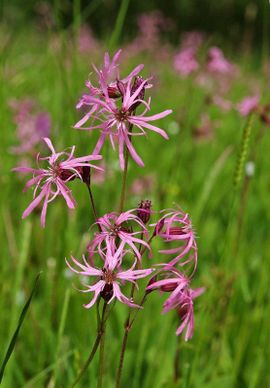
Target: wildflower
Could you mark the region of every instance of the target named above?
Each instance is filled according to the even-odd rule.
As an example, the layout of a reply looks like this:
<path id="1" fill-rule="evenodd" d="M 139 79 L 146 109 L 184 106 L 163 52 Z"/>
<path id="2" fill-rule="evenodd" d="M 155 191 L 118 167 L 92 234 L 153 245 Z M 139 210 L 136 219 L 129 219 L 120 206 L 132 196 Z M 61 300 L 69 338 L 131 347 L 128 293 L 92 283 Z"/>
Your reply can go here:
<path id="1" fill-rule="evenodd" d="M 168 139 L 168 136 L 165 131 L 149 123 L 167 116 L 173 111 L 171 110 L 166 110 L 152 116 L 145 116 L 146 112 L 150 109 L 150 98 L 147 103 L 139 97 L 147 82 L 146 80 L 141 83 L 134 93 L 132 91 L 131 78 L 127 84 L 123 93 L 121 106 L 119 108 L 114 100 L 109 98 L 108 93 L 105 100 L 105 101 L 92 97 L 88 99 L 93 103 L 100 106 L 99 110 L 95 113 L 96 117 L 100 123 L 94 127 L 84 128 L 90 130 L 97 128 L 101 128 L 101 133 L 93 154 L 98 154 L 103 146 L 106 138 L 108 136 L 114 149 L 115 149 L 115 140 L 117 140 L 118 144 L 120 164 L 121 169 L 124 169 L 124 150 L 126 146 L 131 156 L 138 165 L 145 166 L 142 160 L 135 150 L 131 141 L 131 137 L 141 135 L 146 135 L 145 129 L 148 129 L 158 133 L 166 139 Z M 141 114 L 134 116 L 134 110 L 138 103 L 145 105 L 145 110 Z M 135 126 L 139 131 L 135 133 L 132 127 Z"/>
<path id="2" fill-rule="evenodd" d="M 88 277 L 93 277 L 98 281 L 91 285 L 85 285 L 86 289 L 81 291 L 86 293 L 90 292 L 95 294 L 89 304 L 84 305 L 85 308 L 89 308 L 93 306 L 100 295 L 108 304 L 116 298 L 122 303 L 126 304 L 131 307 L 136 307 L 140 308 L 141 306 L 135 304 L 132 299 L 127 298 L 122 292 L 120 288 L 126 282 L 131 282 L 137 284 L 136 280 L 143 278 L 149 275 L 153 272 L 153 269 L 147 269 L 133 270 L 136 264 L 135 262 L 129 270 L 122 271 L 120 267 L 122 260 L 122 252 L 115 253 L 109 248 L 106 253 L 106 257 L 102 268 L 97 268 L 90 265 L 83 256 L 83 264 L 79 263 L 73 256 L 72 259 L 73 263 L 78 267 L 78 270 L 72 267 L 66 259 L 67 264 L 72 271 L 78 274 Z"/>
<path id="3" fill-rule="evenodd" d="M 130 210 L 119 215 L 116 213 L 108 213 L 98 219 L 96 223 L 100 227 L 100 232 L 96 233 L 93 239 L 88 246 L 90 258 L 92 260 L 96 248 L 102 257 L 104 249 L 101 244 L 106 243 L 105 248 L 112 251 L 121 250 L 127 245 L 132 249 L 138 259 L 141 259 L 141 255 L 139 250 L 135 244 L 143 245 L 150 250 L 148 243 L 141 238 L 136 237 L 137 235 L 148 237 L 148 233 L 146 227 L 139 217 L 133 214 L 134 210 Z M 134 231 L 130 228 L 130 224 L 139 228 L 140 230 Z M 120 241 L 118 245 L 118 240 Z"/>
<path id="4" fill-rule="evenodd" d="M 197 264 L 197 246 L 194 233 L 192 227 L 191 221 L 188 214 L 182 212 L 181 210 L 177 211 L 172 210 L 172 211 L 166 214 L 160 219 L 156 225 L 155 233 L 161 237 L 162 237 L 164 242 L 168 243 L 175 242 L 179 243 L 179 247 L 163 250 L 158 251 L 163 254 L 176 255 L 168 264 L 168 266 L 173 266 L 177 263 L 189 253 L 190 255 L 185 261 L 181 263 L 181 267 L 182 266 L 190 262 L 194 262 L 195 268 Z"/>
<path id="5" fill-rule="evenodd" d="M 253 95 L 255 96 L 248 96 L 244 98 L 241 102 L 237 104 L 237 109 L 240 114 L 245 117 L 249 115 L 250 113 L 254 111 L 258 108 L 259 104 L 260 97 L 257 95 Z"/>
<path id="6" fill-rule="evenodd" d="M 159 275 L 163 276 L 161 280 L 156 280 L 158 275 L 155 275 L 153 282 L 151 278 L 149 284 L 146 289 L 148 293 L 154 290 L 158 290 L 164 292 L 168 292 L 172 293 L 164 303 L 162 313 L 165 313 L 171 310 L 176 310 L 181 320 L 181 324 L 176 331 L 176 335 L 181 334 L 186 327 L 185 341 L 186 341 L 192 337 L 194 328 L 193 299 L 205 292 L 203 288 L 193 290 L 189 288 L 190 279 L 186 278 L 180 271 L 172 267 L 166 267 L 159 272 Z"/>
<path id="7" fill-rule="evenodd" d="M 90 110 L 85 114 L 83 118 L 78 121 L 74 126 L 74 128 L 81 129 L 84 124 L 92 117 L 94 113 L 99 107 L 99 100 L 94 103 L 91 98 L 94 97 L 99 98 L 103 101 L 105 96 L 108 96 L 108 98 L 117 98 L 121 97 L 121 93 L 118 87 L 117 80 L 120 80 L 120 77 L 118 67 L 118 61 L 122 50 L 118 50 L 110 61 L 109 53 L 105 53 L 104 58 L 104 62 L 103 66 L 99 71 L 93 64 L 93 67 L 97 76 L 97 86 L 92 85 L 91 81 L 87 80 L 85 84 L 88 90 L 88 94 L 83 94 L 76 106 L 77 110 L 83 107 Z M 138 65 L 134 70 L 123 79 L 120 81 L 124 85 L 131 79 L 139 74 L 143 67 L 143 65 Z"/>
<path id="8" fill-rule="evenodd" d="M 189 279 L 184 276 L 180 271 L 173 267 L 170 267 L 166 266 L 167 269 L 163 270 L 160 271 L 159 275 L 161 274 L 163 279 L 159 280 L 155 280 L 153 283 L 150 279 L 149 285 L 147 287 L 147 291 L 152 291 L 157 289 L 164 292 L 172 292 L 168 300 L 173 300 L 175 296 L 176 295 L 186 287 L 189 285 Z M 155 279 L 157 279 L 157 275 L 155 275 Z"/>
<path id="9" fill-rule="evenodd" d="M 194 330 L 194 315 L 193 300 L 199 296 L 204 292 L 204 288 L 199 288 L 194 290 L 187 287 L 181 291 L 176 294 L 173 298 L 169 299 L 164 303 L 162 312 L 163 314 L 175 308 L 177 312 L 181 323 L 176 332 L 177 337 L 179 335 L 186 329 L 185 336 L 185 342 L 192 338 Z"/>
<path id="10" fill-rule="evenodd" d="M 175 56 L 174 63 L 174 67 L 177 72 L 184 76 L 187 76 L 199 69 L 199 65 L 195 57 L 196 51 L 195 49 L 191 47 L 187 47 L 180 50 L 180 52 Z"/>
<path id="11" fill-rule="evenodd" d="M 230 74 L 234 71 L 234 67 L 225 57 L 223 53 L 220 49 L 216 47 L 211 47 L 208 53 L 208 56 L 207 69 L 210 73 L 225 74 Z"/>
<path id="12" fill-rule="evenodd" d="M 83 180 L 82 176 L 84 167 L 92 167 L 98 169 L 100 168 L 89 163 L 89 162 L 99 160 L 103 157 L 99 155 L 92 155 L 76 158 L 74 156 L 75 146 L 71 147 L 71 152 L 56 152 L 49 137 L 42 140 L 44 140 L 51 152 L 51 156 L 43 157 L 37 156 L 37 160 L 38 168 L 18 167 L 14 168 L 12 171 L 33 173 L 33 176 L 25 185 L 24 191 L 35 185 L 34 194 L 34 199 L 23 213 L 22 218 L 27 217 L 39 204 L 43 199 L 43 205 L 41 215 L 41 224 L 44 228 L 48 204 L 54 200 L 59 195 L 63 196 L 69 208 L 73 209 L 76 204 L 75 200 L 66 184 L 70 181 L 76 178 Z M 39 161 L 43 160 L 46 160 L 49 166 L 45 169 L 39 167 Z M 66 161 L 62 159 L 66 157 Z"/>
<path id="13" fill-rule="evenodd" d="M 137 213 L 138 217 L 142 220 L 142 222 L 146 225 L 150 219 L 151 213 L 151 208 L 152 204 L 150 200 L 146 200 L 144 201 L 142 200 L 139 205 L 138 210 L 137 208 Z"/>
<path id="14" fill-rule="evenodd" d="M 31 99 L 24 99 L 20 101 L 11 101 L 10 105 L 14 112 L 13 120 L 16 125 L 16 134 L 20 144 L 11 148 L 11 152 L 18 154 L 22 154 L 35 152 L 35 147 L 40 141 L 44 137 L 49 136 L 51 122 L 49 114 L 45 112 L 38 112 L 36 105 Z"/>

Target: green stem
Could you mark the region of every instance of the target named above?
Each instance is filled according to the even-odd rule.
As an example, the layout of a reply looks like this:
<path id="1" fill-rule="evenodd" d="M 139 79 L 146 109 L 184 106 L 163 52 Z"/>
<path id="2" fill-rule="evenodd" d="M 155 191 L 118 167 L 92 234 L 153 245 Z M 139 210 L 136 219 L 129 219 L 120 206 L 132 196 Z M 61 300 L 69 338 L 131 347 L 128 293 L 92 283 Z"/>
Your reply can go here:
<path id="1" fill-rule="evenodd" d="M 137 316 L 138 310 L 136 311 L 134 316 L 132 320 L 131 319 L 131 309 L 129 309 L 129 311 L 127 319 L 125 325 L 125 329 L 124 336 L 122 342 L 119 364 L 116 377 L 116 382 L 115 387 L 118 388 L 120 387 L 121 378 L 122 374 L 123 367 L 125 354 L 127 344 L 129 333 Z M 143 305 L 146 299 L 146 295 L 145 293 L 141 301 L 140 306 L 144 306 Z M 133 296 L 135 288 L 135 286 L 133 283 L 131 290 L 131 297 Z"/>
<path id="2" fill-rule="evenodd" d="M 103 327 L 103 336 L 101 337 L 100 344 L 99 366 L 98 377 L 98 388 L 102 388 L 103 380 L 105 365 L 105 356 L 104 358 L 105 352 L 104 353 L 105 348 L 105 344 L 106 326 L 106 322 L 105 320 Z M 104 306 L 108 305 L 106 303 L 106 302 L 104 302 Z"/>
<path id="3" fill-rule="evenodd" d="M 126 192 L 127 175 L 128 167 L 129 152 L 127 148 L 128 147 L 125 147 L 124 164 L 124 168 L 122 180 L 121 198 L 120 201 L 119 212 L 121 213 L 123 212 L 125 200 Z"/>
<path id="4" fill-rule="evenodd" d="M 101 340 L 104 334 L 105 328 L 105 324 L 107 319 L 106 314 L 107 303 L 104 301 L 103 309 L 101 318 L 100 325 L 98 326 L 96 339 L 93 346 L 91 351 L 86 361 L 78 375 L 74 382 L 72 384 L 70 388 L 71 388 L 75 387 L 82 377 L 88 368 L 95 355 L 98 348 Z"/>
<path id="5" fill-rule="evenodd" d="M 95 220 L 95 222 L 96 222 L 99 229 L 101 232 L 101 228 L 100 226 L 98 222 L 97 224 L 98 217 L 96 208 L 93 195 L 91 188 L 91 184 L 90 183 L 86 183 L 87 188 L 88 190 L 91 206 Z"/>

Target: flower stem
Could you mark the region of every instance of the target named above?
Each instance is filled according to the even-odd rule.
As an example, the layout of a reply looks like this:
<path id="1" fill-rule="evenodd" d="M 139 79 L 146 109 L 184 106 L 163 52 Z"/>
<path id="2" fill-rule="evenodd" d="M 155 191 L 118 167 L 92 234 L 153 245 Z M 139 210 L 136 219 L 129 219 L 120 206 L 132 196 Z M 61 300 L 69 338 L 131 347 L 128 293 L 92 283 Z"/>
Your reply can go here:
<path id="1" fill-rule="evenodd" d="M 98 388 L 102 388 L 103 378 L 105 366 L 104 358 L 105 352 L 104 353 L 105 347 L 105 342 L 106 326 L 106 322 L 105 320 L 103 327 L 103 336 L 101 337 L 100 344 L 99 364 L 98 379 Z M 104 304 L 105 307 L 107 305 L 105 301 Z"/>
<path id="2" fill-rule="evenodd" d="M 124 168 L 122 180 L 121 198 L 120 201 L 119 212 L 122 213 L 124 208 L 125 199 L 126 193 L 127 173 L 128 169 L 129 151 L 127 147 L 128 146 L 125 146 L 124 161 Z M 131 134 L 133 128 L 133 124 L 130 124 L 129 129 L 129 133 Z M 132 140 L 132 138 L 130 134 L 129 137 L 130 143 Z M 134 113 L 135 115 L 135 110 Z"/>
<path id="3" fill-rule="evenodd" d="M 124 164 L 124 168 L 122 180 L 121 198 L 120 201 L 119 212 L 122 213 L 124 208 L 125 199 L 126 193 L 126 188 L 127 176 L 128 166 L 129 152 L 127 148 L 128 147 L 125 147 Z"/>
<path id="4" fill-rule="evenodd" d="M 97 224 L 98 217 L 95 205 L 93 194 L 91 189 L 91 185 L 90 183 L 86 183 L 86 184 L 88 191 L 90 199 L 91 206 L 95 220 L 95 222 L 96 222 L 99 229 L 101 232 L 101 228 L 100 226 L 98 222 Z"/>
<path id="5" fill-rule="evenodd" d="M 130 311 L 125 325 L 125 331 L 122 343 L 121 351 L 120 356 L 119 364 L 117 372 L 116 381 L 115 387 L 118 388 L 120 387 L 120 383 L 122 374 L 124 359 L 126 347 L 127 345 L 128 335 L 131 328 L 130 323 Z"/>
<path id="6" fill-rule="evenodd" d="M 71 388 L 75 387 L 82 377 L 88 368 L 95 355 L 105 331 L 105 325 L 107 318 L 106 313 L 107 303 L 104 301 L 103 309 L 100 324 L 98 325 L 97 332 L 96 340 L 95 341 L 91 351 L 85 363 L 79 373 L 77 377 L 70 387 Z"/>
<path id="7" fill-rule="evenodd" d="M 129 333 L 132 327 L 138 312 L 138 309 L 136 312 L 132 320 L 131 319 L 131 309 L 129 309 L 129 311 L 127 319 L 125 325 L 125 329 L 124 336 L 122 342 L 120 357 L 119 364 L 116 377 L 116 381 L 115 388 L 119 388 L 120 386 L 121 379 L 124 361 L 124 358 L 127 344 L 128 338 Z M 145 293 L 141 301 L 140 305 L 141 307 L 144 303 L 146 299 L 146 295 Z M 131 297 L 133 296 L 135 288 L 135 284 L 132 285 L 131 293 Z"/>

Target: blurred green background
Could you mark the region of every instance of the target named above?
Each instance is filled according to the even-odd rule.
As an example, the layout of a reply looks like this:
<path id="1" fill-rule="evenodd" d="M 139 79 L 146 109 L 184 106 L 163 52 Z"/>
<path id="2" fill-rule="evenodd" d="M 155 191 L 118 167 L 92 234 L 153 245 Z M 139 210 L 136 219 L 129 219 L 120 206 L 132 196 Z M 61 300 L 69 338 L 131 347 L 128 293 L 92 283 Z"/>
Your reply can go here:
<path id="1" fill-rule="evenodd" d="M 177 320 L 173 314 L 160 315 L 164 296 L 152 295 L 130 334 L 123 374 L 122 387 L 225 387 L 270 387 L 269 361 L 270 337 L 270 297 L 269 284 L 270 262 L 269 149 L 270 145 L 269 128 L 256 114 L 253 118 L 250 139 L 242 137 L 248 121 L 234 108 L 244 96 L 259 93 L 262 104 L 269 103 L 269 39 L 270 7 L 268 1 L 140 1 L 65 1 L 43 2 L 3 1 L 0 31 L 1 64 L 0 221 L 1 262 L 0 279 L 0 363 L 3 358 L 24 304 L 30 294 L 37 272 L 42 271 L 37 290 L 23 325 L 14 351 L 5 371 L 2 387 L 68 387 L 86 358 L 95 337 L 95 312 L 81 307 L 88 299 L 73 289 L 74 280 L 67 271 L 64 259 L 72 254 L 79 259 L 92 235 L 88 228 L 93 221 L 85 187 L 71 183 L 78 205 L 75 211 L 68 212 L 61 198 L 48 208 L 47 229 L 40 228 L 38 213 L 22 221 L 21 214 L 30 201 L 31 193 L 21 193 L 26 179 L 9 171 L 20 163 L 20 157 L 9 150 L 18 143 L 11 104 L 12 100 L 33 99 L 40 110 L 48 112 L 51 118 L 51 136 L 58 150 L 76 144 L 78 155 L 90 153 L 97 138 L 71 128 L 82 115 L 74 109 L 91 71 L 91 64 L 101 65 L 104 53 L 122 47 L 121 74 L 125 74 L 139 63 L 145 63 L 144 76 L 154 75 L 154 86 L 151 92 L 153 114 L 171 108 L 174 112 L 159 123 L 168 132 L 171 139 L 167 142 L 151 132 L 145 139 L 136 140 L 136 147 L 145 163 L 144 170 L 130 162 L 126 209 L 135 207 L 141 198 L 151 199 L 155 210 L 171 207 L 178 204 L 190 214 L 198 237 L 199 257 L 198 271 L 194 280 L 195 286 L 205 286 L 207 291 L 195 303 L 195 333 L 193 339 L 186 343 L 175 336 Z M 202 30 L 206 37 L 198 56 L 202 67 L 210 46 L 219 46 L 237 67 L 237 74 L 223 81 L 230 86 L 223 96 L 220 80 L 209 78 L 210 86 L 200 86 L 195 76 L 183 78 L 174 69 L 173 60 L 185 31 Z M 110 171 L 104 183 L 93 187 L 99 215 L 118 208 L 121 176 L 116 154 L 107 148 L 104 156 Z M 117 304 L 110 319 L 106 340 L 106 370 L 104 387 L 113 387 L 127 309 Z M 130 45 L 138 35 L 137 19 L 143 13 L 149 14 L 157 11 L 170 21 L 159 31 L 155 44 L 141 51 Z M 96 386 L 98 356 L 79 387 Z M 211 102 L 218 94 L 234 105 L 226 112 Z M 176 380 L 174 374 L 175 353 L 180 348 L 180 377 Z M 208 119 L 207 130 L 201 131 L 204 113 Z M 87 45 L 82 38 L 85 25 L 93 31 L 86 29 Z M 238 185 L 233 182 L 237 170 L 239 180 Z M 239 171 L 239 153 L 244 162 Z M 247 147 L 246 155 L 241 145 L 243 141 Z"/>

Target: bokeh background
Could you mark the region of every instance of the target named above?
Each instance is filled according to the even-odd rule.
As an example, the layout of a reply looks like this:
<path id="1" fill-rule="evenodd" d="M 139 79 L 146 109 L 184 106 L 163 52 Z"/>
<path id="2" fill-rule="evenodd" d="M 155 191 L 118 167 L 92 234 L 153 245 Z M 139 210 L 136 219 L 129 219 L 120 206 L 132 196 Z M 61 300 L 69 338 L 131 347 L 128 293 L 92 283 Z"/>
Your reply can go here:
<path id="1" fill-rule="evenodd" d="M 160 315 L 164 295 L 152 295 L 130 334 L 123 375 L 122 387 L 253 387 L 270 387 L 269 361 L 270 337 L 270 297 L 269 284 L 270 262 L 269 150 L 270 56 L 269 50 L 270 28 L 270 7 L 268 1 L 225 0 L 218 1 L 117 1 L 85 0 L 26 1 L 4 1 L 1 9 L 0 40 L 1 59 L 0 200 L 1 283 L 0 316 L 0 363 L 4 357 L 10 339 L 16 328 L 20 313 L 31 292 L 36 274 L 43 271 L 4 376 L 3 387 L 67 387 L 77 374 L 95 338 L 95 312 L 82 308 L 87 299 L 73 288 L 74 281 L 63 260 L 71 254 L 78 258 L 83 253 L 91 235 L 90 225 L 93 221 L 84 187 L 72 183 L 72 189 L 79 205 L 74 212 L 68 212 L 61 198 L 48 208 L 47 229 L 40 228 L 38 212 L 21 221 L 21 215 L 31 198 L 31 193 L 21 193 L 26 177 L 11 172 L 12 168 L 23 163 L 33 164 L 36 152 L 45 152 L 38 136 L 41 123 L 59 150 L 75 144 L 79 155 L 91 152 L 97 137 L 71 128 L 82 115 L 75 107 L 84 89 L 85 80 L 93 75 L 91 64 L 101 65 L 105 51 L 112 53 L 122 47 L 121 74 L 125 74 L 139 63 L 145 63 L 143 76 L 152 75 L 154 86 L 151 90 L 153 114 L 171 108 L 174 112 L 159 123 L 171 136 L 168 142 L 152 133 L 145 139 L 136 140 L 136 146 L 145 163 L 144 170 L 130 162 L 126 208 L 134 208 L 141 199 L 151 199 L 155 210 L 179 205 L 190 214 L 198 237 L 199 257 L 198 269 L 194 283 L 207 289 L 195 305 L 195 335 L 189 343 L 175 336 L 177 318 L 172 314 Z M 121 177 L 116 154 L 107 148 L 105 152 L 106 176 L 97 176 L 93 188 L 99 215 L 118 208 Z M 113 387 L 126 312 L 126 307 L 117 305 L 113 312 L 107 334 L 105 387 Z M 187 72 L 178 59 L 186 46 L 196 49 L 197 68 Z M 209 71 L 209 52 L 214 46 L 222 50 L 226 71 Z M 248 118 L 239 105 L 246 96 L 256 97 L 257 102 L 250 126 L 247 131 Z M 80 386 L 96 386 L 97 365 L 96 359 Z M 31 144 L 28 134 L 37 134 L 38 141 Z"/>

